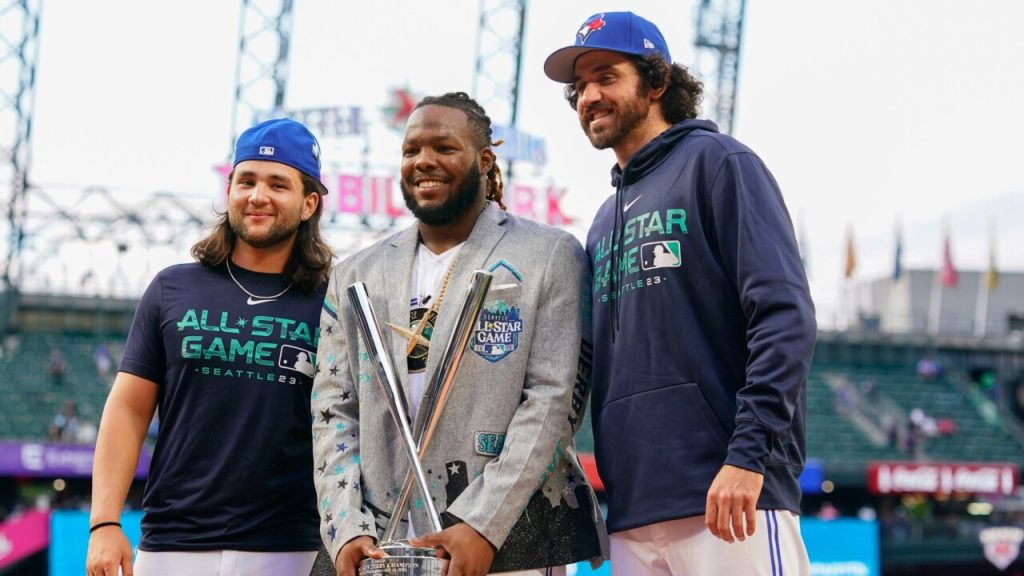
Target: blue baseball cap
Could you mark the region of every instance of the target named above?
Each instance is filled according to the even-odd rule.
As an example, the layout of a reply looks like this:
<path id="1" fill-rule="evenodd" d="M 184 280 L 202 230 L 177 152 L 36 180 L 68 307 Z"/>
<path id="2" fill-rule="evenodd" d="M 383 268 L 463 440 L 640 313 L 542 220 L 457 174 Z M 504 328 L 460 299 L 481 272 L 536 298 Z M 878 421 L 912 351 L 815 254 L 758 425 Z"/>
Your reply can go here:
<path id="1" fill-rule="evenodd" d="M 631 12 L 606 12 L 596 14 L 588 18 L 577 31 L 574 44 L 555 51 L 546 60 L 544 64 L 545 75 L 555 81 L 567 84 L 575 80 L 575 63 L 579 56 L 593 50 L 607 50 L 625 54 L 641 56 L 656 53 L 661 53 L 667 62 L 672 62 L 669 50 L 662 34 L 653 23 Z"/>
<path id="2" fill-rule="evenodd" d="M 251 160 L 270 161 L 288 165 L 317 180 L 321 180 L 320 163 L 320 146 L 313 134 L 303 125 L 293 120 L 285 118 L 278 118 L 262 122 L 244 131 L 237 139 L 233 167 L 244 161 Z"/>

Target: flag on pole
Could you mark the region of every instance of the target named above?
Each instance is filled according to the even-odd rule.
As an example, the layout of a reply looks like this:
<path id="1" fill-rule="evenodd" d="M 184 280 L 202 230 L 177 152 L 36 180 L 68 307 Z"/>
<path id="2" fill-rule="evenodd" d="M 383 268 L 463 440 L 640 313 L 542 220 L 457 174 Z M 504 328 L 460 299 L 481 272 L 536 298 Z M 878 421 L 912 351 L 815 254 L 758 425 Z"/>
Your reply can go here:
<path id="1" fill-rule="evenodd" d="M 958 272 L 955 267 L 952 260 L 950 236 L 948 226 L 944 234 L 943 259 L 940 275 L 940 281 L 943 286 L 954 287 L 958 286 Z"/>
<path id="2" fill-rule="evenodd" d="M 990 292 L 994 291 L 998 284 L 999 278 L 996 263 L 996 240 L 995 225 L 993 221 L 990 227 L 989 263 L 985 278 L 985 287 Z"/>
<path id="3" fill-rule="evenodd" d="M 897 222 L 896 229 L 896 240 L 894 260 L 893 277 L 892 275 L 893 280 L 899 280 L 902 275 L 902 230 L 899 222 Z"/>
<path id="4" fill-rule="evenodd" d="M 845 278 L 849 279 L 852 277 L 856 268 L 856 257 L 854 245 L 854 240 L 852 226 L 848 226 L 847 231 L 846 257 L 845 268 Z"/>

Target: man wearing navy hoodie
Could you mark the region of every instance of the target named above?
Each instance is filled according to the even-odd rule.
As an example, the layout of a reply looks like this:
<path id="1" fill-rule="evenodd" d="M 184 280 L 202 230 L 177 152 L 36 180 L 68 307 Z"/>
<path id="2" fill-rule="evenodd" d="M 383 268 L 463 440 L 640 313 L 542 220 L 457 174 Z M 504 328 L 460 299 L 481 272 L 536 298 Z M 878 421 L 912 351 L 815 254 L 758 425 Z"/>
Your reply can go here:
<path id="1" fill-rule="evenodd" d="M 664 38 L 652 23 L 629 12 L 606 12 L 589 17 L 578 30 L 574 45 L 554 51 L 543 65 L 548 78 L 566 84 L 566 95 L 591 143 L 598 149 L 613 148 L 617 162 L 611 171 L 615 194 L 600 207 L 588 235 L 587 251 L 593 270 L 593 418 L 598 468 L 607 490 L 612 567 L 615 574 L 809 574 L 809 564 L 799 530 L 800 476 L 805 454 L 806 379 L 816 336 L 815 314 L 790 220 L 780 190 L 762 161 L 749 148 L 720 132 L 713 122 L 695 119 L 703 87 L 682 66 L 673 64 Z"/>

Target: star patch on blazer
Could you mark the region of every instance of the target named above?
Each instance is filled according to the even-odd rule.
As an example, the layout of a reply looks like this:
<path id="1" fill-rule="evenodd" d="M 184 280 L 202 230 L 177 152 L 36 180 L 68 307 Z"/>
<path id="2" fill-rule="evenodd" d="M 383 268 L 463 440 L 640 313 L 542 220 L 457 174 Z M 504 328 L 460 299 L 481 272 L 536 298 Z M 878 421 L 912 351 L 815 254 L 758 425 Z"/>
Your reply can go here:
<path id="1" fill-rule="evenodd" d="M 523 329 L 523 321 L 520 317 L 519 308 L 507 305 L 503 300 L 498 300 L 489 306 L 484 307 L 481 311 L 470 346 L 473 351 L 490 362 L 496 362 L 506 357 L 517 349 L 519 342 L 519 337 Z"/>

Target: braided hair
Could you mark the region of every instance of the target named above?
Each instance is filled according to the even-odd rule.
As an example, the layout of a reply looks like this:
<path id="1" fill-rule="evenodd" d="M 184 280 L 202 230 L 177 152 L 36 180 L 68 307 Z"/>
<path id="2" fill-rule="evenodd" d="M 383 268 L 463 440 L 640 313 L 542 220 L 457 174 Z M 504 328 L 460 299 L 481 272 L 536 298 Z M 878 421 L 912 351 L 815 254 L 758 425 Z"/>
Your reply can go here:
<path id="1" fill-rule="evenodd" d="M 434 105 L 461 110 L 465 113 L 473 133 L 474 144 L 480 149 L 501 145 L 503 140 L 491 141 L 493 134 L 490 119 L 483 108 L 472 98 L 464 92 L 451 92 L 438 96 L 426 96 L 415 106 L 414 110 L 429 105 Z M 487 179 L 487 188 L 486 199 L 497 203 L 502 210 L 506 210 L 507 206 L 503 202 L 504 183 L 499 164 L 495 161 L 486 175 Z"/>

